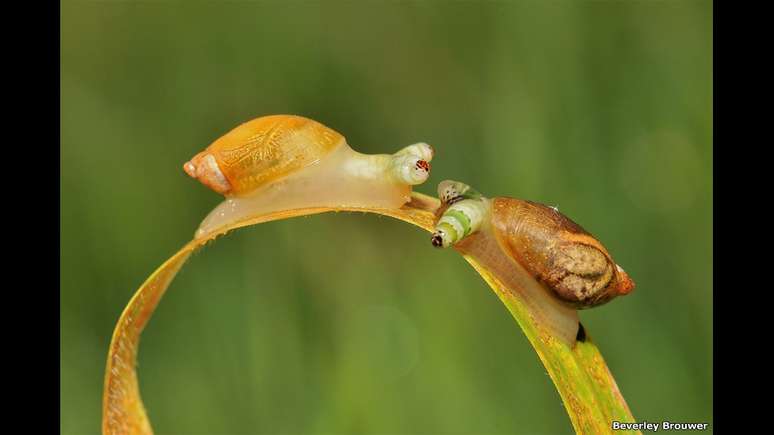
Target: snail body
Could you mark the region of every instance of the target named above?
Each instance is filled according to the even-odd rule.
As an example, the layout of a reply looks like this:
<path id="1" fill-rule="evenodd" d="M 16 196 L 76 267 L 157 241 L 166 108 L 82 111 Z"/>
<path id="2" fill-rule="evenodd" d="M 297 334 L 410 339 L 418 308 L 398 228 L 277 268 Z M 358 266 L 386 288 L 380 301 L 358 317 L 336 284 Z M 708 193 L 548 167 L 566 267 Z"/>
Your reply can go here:
<path id="1" fill-rule="evenodd" d="M 458 244 L 471 234 L 483 229 L 496 243 L 497 249 L 547 289 L 551 296 L 566 306 L 575 309 L 591 308 L 606 303 L 617 296 L 628 294 L 635 286 L 625 271 L 616 264 L 604 246 L 579 225 L 560 213 L 556 208 L 529 201 L 505 197 L 485 198 L 462 183 L 444 180 L 439 186 L 438 192 L 443 203 L 432 239 L 433 246 L 446 247 Z"/>
<path id="2" fill-rule="evenodd" d="M 423 183 L 428 177 L 434 149 L 425 143 L 419 143 L 406 147 L 394 154 L 369 155 L 356 152 L 347 143 L 343 135 L 311 119 L 290 115 L 274 115 L 257 118 L 242 124 L 218 139 L 182 166 L 186 173 L 227 198 L 205 218 L 196 233 L 197 237 L 205 236 L 229 224 L 261 213 L 298 208 L 318 207 L 341 208 L 398 208 L 410 200 L 412 186 Z"/>

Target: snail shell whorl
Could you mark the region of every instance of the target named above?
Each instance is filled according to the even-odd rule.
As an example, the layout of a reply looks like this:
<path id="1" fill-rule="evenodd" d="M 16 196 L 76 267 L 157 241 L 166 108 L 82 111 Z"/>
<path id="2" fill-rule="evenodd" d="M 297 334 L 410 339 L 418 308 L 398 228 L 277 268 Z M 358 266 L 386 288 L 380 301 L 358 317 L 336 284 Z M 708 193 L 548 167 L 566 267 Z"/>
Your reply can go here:
<path id="1" fill-rule="evenodd" d="M 344 137 L 337 132 L 311 119 L 290 115 L 274 115 L 257 118 L 242 124 L 218 139 L 184 165 L 184 171 L 219 193 L 229 196 L 238 196 L 246 194 L 304 167 L 314 164 L 335 149 L 345 143 Z"/>
<path id="2" fill-rule="evenodd" d="M 501 247 L 538 280 L 550 288 L 559 299 L 578 309 L 588 308 L 606 303 L 613 298 L 630 292 L 635 286 L 626 273 L 615 264 L 604 246 L 580 226 L 554 209 L 534 202 L 501 197 L 492 199 L 492 228 Z"/>

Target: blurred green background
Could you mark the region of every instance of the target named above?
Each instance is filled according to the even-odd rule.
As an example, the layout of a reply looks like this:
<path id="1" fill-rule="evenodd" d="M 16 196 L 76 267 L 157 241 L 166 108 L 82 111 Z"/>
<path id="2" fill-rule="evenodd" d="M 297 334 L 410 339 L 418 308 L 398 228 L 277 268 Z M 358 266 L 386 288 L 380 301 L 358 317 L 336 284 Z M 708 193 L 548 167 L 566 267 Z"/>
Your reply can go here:
<path id="1" fill-rule="evenodd" d="M 602 240 L 638 284 L 635 293 L 581 315 L 638 420 L 712 421 L 712 6 L 710 1 L 516 2 L 62 2 L 61 25 L 61 433 L 98 433 L 106 352 L 115 322 L 132 294 L 151 272 L 190 239 L 199 222 L 221 198 L 182 173 L 182 163 L 239 123 L 265 114 L 290 113 L 309 116 L 343 133 L 356 150 L 371 153 L 390 152 L 424 140 L 437 148 L 431 179 L 417 190 L 433 194 L 438 181 L 449 178 L 464 180 L 490 196 L 506 195 L 553 204 Z M 141 390 L 156 433 L 287 434 L 467 434 L 572 433 L 572 428 L 556 390 L 516 323 L 482 279 L 453 251 L 432 250 L 427 233 L 399 221 L 372 215 L 330 214 L 259 225 L 224 237 L 194 256 L 180 272 L 144 333 L 138 362 Z"/>

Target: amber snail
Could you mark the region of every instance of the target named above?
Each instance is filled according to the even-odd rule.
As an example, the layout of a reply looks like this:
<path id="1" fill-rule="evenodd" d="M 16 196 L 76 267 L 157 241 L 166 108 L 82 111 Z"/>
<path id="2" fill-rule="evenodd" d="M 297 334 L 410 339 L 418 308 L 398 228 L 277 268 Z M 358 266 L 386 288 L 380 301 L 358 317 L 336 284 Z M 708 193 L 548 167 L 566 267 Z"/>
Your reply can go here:
<path id="1" fill-rule="evenodd" d="M 255 214 L 306 207 L 357 208 L 398 208 L 410 200 L 412 186 L 423 183 L 428 177 L 433 153 L 432 147 L 424 142 L 410 145 L 393 154 L 365 155 L 353 150 L 341 134 L 315 120 L 293 115 L 270 115 L 251 120 L 238 126 L 215 141 L 183 165 L 184 172 L 228 198 L 208 215 L 197 231 L 197 238 L 214 232 L 228 224 Z"/>
<path id="2" fill-rule="evenodd" d="M 584 309 L 594 307 L 608 302 L 617 296 L 627 294 L 633 290 L 634 284 L 625 271 L 615 263 L 605 247 L 593 236 L 576 223 L 559 212 L 557 208 L 529 201 L 505 197 L 487 198 L 464 183 L 448 180 L 439 183 L 438 193 L 442 206 L 437 212 L 438 218 L 431 241 L 435 247 L 462 246 L 462 250 L 478 249 L 477 255 L 501 270 L 503 276 L 513 276 L 505 269 L 522 269 L 564 306 L 571 309 Z M 487 241 L 480 238 L 474 243 L 465 244 L 465 240 L 482 233 Z M 524 287 L 522 282 L 513 285 Z M 554 308 L 569 313 L 566 309 Z"/>

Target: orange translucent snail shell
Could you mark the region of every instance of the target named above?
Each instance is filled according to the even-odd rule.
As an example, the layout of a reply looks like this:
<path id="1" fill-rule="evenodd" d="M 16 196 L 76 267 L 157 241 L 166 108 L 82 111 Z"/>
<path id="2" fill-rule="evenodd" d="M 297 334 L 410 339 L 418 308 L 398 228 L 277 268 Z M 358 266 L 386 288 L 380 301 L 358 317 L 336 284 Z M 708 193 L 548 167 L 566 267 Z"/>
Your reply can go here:
<path id="1" fill-rule="evenodd" d="M 227 196 L 239 196 L 253 191 L 294 171 L 313 164 L 344 143 L 344 137 L 337 132 L 311 119 L 290 115 L 273 115 L 262 117 L 243 123 L 215 141 L 203 151 L 197 154 L 183 166 L 186 173 L 217 192 Z"/>

